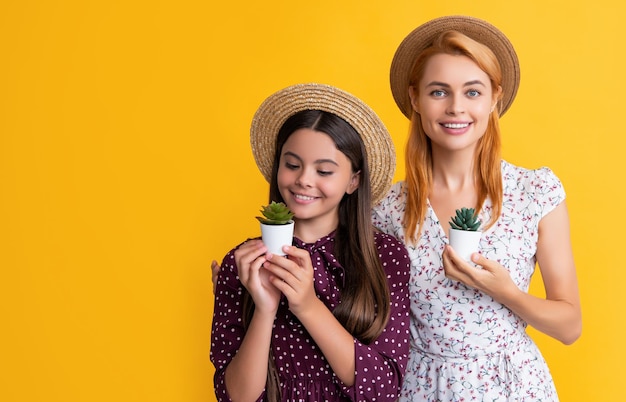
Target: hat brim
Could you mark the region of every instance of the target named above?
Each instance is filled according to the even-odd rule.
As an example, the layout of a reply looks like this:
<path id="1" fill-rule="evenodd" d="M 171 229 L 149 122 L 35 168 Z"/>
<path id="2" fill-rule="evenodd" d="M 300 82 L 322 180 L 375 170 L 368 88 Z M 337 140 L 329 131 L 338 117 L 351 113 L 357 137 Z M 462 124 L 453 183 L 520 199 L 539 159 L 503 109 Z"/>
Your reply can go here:
<path id="1" fill-rule="evenodd" d="M 510 107 L 517 93 L 520 79 L 520 71 L 518 57 L 510 41 L 499 29 L 487 22 L 477 18 L 466 16 L 446 16 L 431 20 L 421 25 L 406 36 L 397 49 L 392 62 L 390 73 L 390 81 L 392 93 L 396 103 L 404 115 L 410 119 L 412 114 L 412 108 L 408 92 L 411 71 L 419 54 L 432 44 L 434 40 L 440 33 L 450 30 L 454 30 L 460 32 L 474 40 L 487 46 L 493 51 L 500 65 L 503 74 L 502 81 L 503 96 L 499 108 L 499 115 L 502 116 Z"/>
<path id="2" fill-rule="evenodd" d="M 261 105 L 253 117 L 250 132 L 251 147 L 257 165 L 265 179 L 270 183 L 274 156 L 276 138 L 281 127 L 288 118 L 297 113 L 304 110 L 320 110 L 332 113 L 347 121 L 360 135 L 366 148 L 370 177 L 372 196 L 372 200 L 374 204 L 381 200 L 390 189 L 395 171 L 395 149 L 391 138 L 384 124 L 372 109 L 359 99 L 343 90 L 324 84 L 310 83 L 294 85 L 281 90 L 268 97 Z"/>

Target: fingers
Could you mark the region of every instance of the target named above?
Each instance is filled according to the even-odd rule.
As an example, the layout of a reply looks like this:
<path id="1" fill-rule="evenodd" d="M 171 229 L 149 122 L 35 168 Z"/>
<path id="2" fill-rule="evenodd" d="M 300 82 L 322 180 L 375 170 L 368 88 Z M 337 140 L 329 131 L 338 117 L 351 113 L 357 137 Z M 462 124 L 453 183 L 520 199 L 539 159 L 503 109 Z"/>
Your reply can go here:
<path id="1" fill-rule="evenodd" d="M 211 266 L 212 278 L 211 276 L 213 292 L 215 295 L 215 291 L 217 284 L 218 276 L 220 268 L 219 263 L 218 265 L 217 261 L 213 260 L 211 264 Z"/>
<path id="2" fill-rule="evenodd" d="M 239 270 L 239 275 L 242 283 L 247 283 L 250 279 L 250 271 L 255 270 L 257 271 L 266 259 L 264 254 L 267 252 L 267 249 L 261 241 L 253 240 L 242 244 L 235 252 L 235 258 L 237 266 Z"/>
<path id="3" fill-rule="evenodd" d="M 297 278 L 300 278 L 308 273 L 309 271 L 312 272 L 312 266 L 309 252 L 306 250 L 291 246 L 284 246 L 282 250 L 286 253 L 286 257 L 277 256 L 270 254 L 266 255 L 269 262 L 274 265 L 281 268 L 286 271 L 291 275 Z"/>
<path id="4" fill-rule="evenodd" d="M 494 262 L 484 257 L 482 254 L 478 253 L 473 253 L 471 257 L 473 263 L 474 263 L 482 267 L 483 269 L 492 270 Z"/>
<path id="5" fill-rule="evenodd" d="M 272 283 L 284 293 L 290 289 L 294 290 L 308 285 L 313 275 L 313 271 L 309 251 L 291 246 L 285 246 L 282 250 L 286 253 L 286 257 L 278 256 L 270 254 L 267 255 L 267 262 L 263 265 L 273 275 Z"/>
<path id="6" fill-rule="evenodd" d="M 475 274 L 476 268 L 459 256 L 451 246 L 447 245 L 444 250 L 443 256 L 443 261 L 445 273 L 448 278 L 456 280 L 471 286 L 473 283 L 473 277 Z M 473 253 L 477 255 L 479 253 Z"/>

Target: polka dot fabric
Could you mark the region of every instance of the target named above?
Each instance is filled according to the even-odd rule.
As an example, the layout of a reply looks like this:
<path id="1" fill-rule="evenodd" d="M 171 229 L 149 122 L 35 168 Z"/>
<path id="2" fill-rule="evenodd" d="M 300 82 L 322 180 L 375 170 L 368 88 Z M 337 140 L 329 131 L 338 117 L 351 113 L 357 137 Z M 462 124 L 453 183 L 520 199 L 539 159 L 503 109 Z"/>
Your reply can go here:
<path id="1" fill-rule="evenodd" d="M 527 324 L 508 309 L 485 294 L 445 277 L 441 255 L 448 241 L 441 225 L 449 223 L 447 217 L 437 217 L 429 204 L 421 236 L 416 246 L 407 246 L 411 260 L 411 350 L 400 401 L 558 401 L 551 375 L 541 353 L 525 331 Z M 506 268 L 519 288 L 527 292 L 535 266 L 539 221 L 565 199 L 565 194 L 560 181 L 549 169 L 526 170 L 503 161 L 502 168 L 504 197 L 502 214 L 495 225 L 482 234 L 479 250 L 487 258 L 498 261 Z M 382 230 L 404 241 L 405 235 L 401 224 L 405 207 L 405 195 L 402 190 L 402 183 L 396 183 L 386 198 L 374 210 L 374 224 Z M 489 220 L 492 208 L 488 199 L 480 213 L 480 219 L 484 222 Z"/>
<path id="2" fill-rule="evenodd" d="M 410 261 L 404 245 L 391 236 L 377 232 L 375 239 L 380 258 L 387 275 L 391 298 L 391 314 L 387 325 L 379 337 L 367 346 L 354 339 L 356 380 L 353 386 L 346 386 L 337 378 L 316 344 L 299 321 L 289 310 L 287 300 L 283 297 L 274 323 L 272 344 L 277 368 L 279 374 L 283 401 L 395 401 L 398 396 L 408 356 L 409 344 L 409 305 L 408 286 Z M 233 250 L 224 257 L 216 289 L 212 334 L 211 359 L 216 369 L 214 384 L 217 398 L 221 401 L 229 401 L 224 382 L 224 371 L 241 344 L 244 334 L 241 315 L 241 304 L 242 286 L 238 279 Z M 294 245 L 309 251 L 314 269 L 315 287 L 318 297 L 331 311 L 340 301 L 340 286 L 344 280 L 344 270 L 334 257 L 334 232 L 312 244 L 306 244 L 295 238 Z M 260 395 L 258 400 L 264 400 L 264 395 Z"/>

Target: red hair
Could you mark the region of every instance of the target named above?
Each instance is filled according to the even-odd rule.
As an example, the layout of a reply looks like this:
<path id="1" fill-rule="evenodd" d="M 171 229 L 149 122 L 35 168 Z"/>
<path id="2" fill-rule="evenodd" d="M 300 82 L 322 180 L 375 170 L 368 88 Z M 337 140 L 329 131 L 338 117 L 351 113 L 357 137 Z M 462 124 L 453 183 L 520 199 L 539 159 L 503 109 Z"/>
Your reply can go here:
<path id="1" fill-rule="evenodd" d="M 406 177 L 404 187 L 406 195 L 406 206 L 403 223 L 407 242 L 415 244 L 418 240 L 426 213 L 428 196 L 432 186 L 432 150 L 430 140 L 423 129 L 420 115 L 414 110 L 411 119 L 409 136 L 405 152 Z M 478 195 L 475 208 L 478 212 L 487 198 L 491 199 L 493 206 L 491 217 L 484 228 L 490 228 L 497 220 L 501 213 L 502 208 L 501 145 L 499 122 L 499 108 L 494 108 L 489 117 L 488 125 L 485 133 L 478 142 L 474 158 L 474 177 Z M 409 85 L 416 91 L 423 75 L 426 63 L 433 55 L 440 54 L 460 55 L 468 57 L 478 65 L 490 78 L 492 90 L 496 91 L 501 87 L 502 75 L 500 66 L 494 53 L 486 46 L 456 31 L 447 31 L 439 35 L 431 46 L 423 51 L 417 59 L 411 73 Z"/>

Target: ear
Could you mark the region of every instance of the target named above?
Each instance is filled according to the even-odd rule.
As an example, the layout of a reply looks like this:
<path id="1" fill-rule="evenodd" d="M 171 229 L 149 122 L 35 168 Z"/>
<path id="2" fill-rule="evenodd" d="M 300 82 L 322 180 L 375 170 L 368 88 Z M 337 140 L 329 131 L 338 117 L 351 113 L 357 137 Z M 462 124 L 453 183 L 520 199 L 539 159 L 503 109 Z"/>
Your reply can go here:
<path id="1" fill-rule="evenodd" d="M 359 172 L 353 173 L 347 188 L 346 191 L 347 194 L 352 194 L 359 187 L 361 171 L 357 171 Z"/>
<path id="2" fill-rule="evenodd" d="M 494 91 L 492 99 L 492 103 L 491 112 L 493 112 L 493 111 L 497 106 L 498 101 L 501 99 L 502 95 L 502 87 L 500 86 L 499 85 L 495 91 Z"/>
<path id="3" fill-rule="evenodd" d="M 409 96 L 411 103 L 411 104 L 413 111 L 419 114 L 419 109 L 418 94 L 417 89 L 413 86 L 409 86 L 408 91 Z"/>

